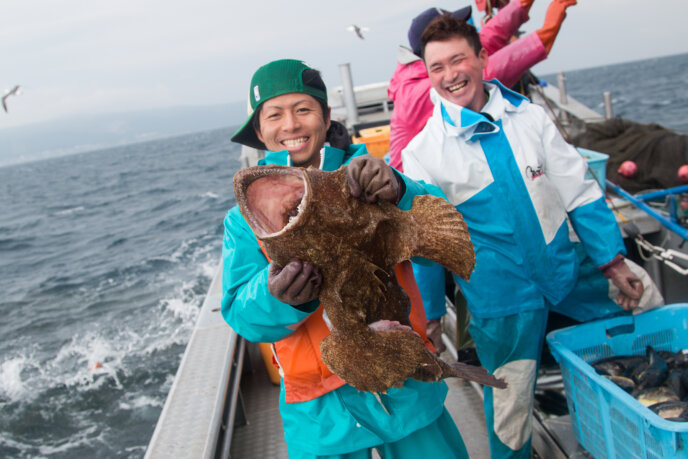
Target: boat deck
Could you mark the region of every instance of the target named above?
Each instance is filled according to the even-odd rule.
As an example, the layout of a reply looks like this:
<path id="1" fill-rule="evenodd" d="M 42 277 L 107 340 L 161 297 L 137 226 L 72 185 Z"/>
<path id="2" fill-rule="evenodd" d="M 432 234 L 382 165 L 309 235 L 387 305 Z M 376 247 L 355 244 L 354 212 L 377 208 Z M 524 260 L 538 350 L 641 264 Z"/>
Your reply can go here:
<path id="1" fill-rule="evenodd" d="M 246 419 L 244 425 L 235 425 L 230 452 L 230 457 L 250 459 L 269 458 L 279 459 L 288 457 L 286 444 L 283 438 L 282 420 L 279 411 L 279 387 L 271 383 L 258 348 L 254 345 L 247 346 L 246 367 L 242 375 L 240 395 L 244 407 Z"/>
<path id="2" fill-rule="evenodd" d="M 279 387 L 271 383 L 259 352 L 256 346 L 248 346 L 247 368 L 242 376 L 241 385 L 241 398 L 246 412 L 246 423 L 240 426 L 235 425 L 230 452 L 231 457 L 250 459 L 275 458 L 288 458 L 287 449 L 283 437 L 283 431 L 278 407 Z M 450 389 L 445 404 L 460 431 L 469 454 L 471 458 L 489 458 L 489 450 L 481 397 L 473 386 L 469 383 L 457 378 L 445 380 Z M 447 354 L 445 359 L 452 359 Z"/>

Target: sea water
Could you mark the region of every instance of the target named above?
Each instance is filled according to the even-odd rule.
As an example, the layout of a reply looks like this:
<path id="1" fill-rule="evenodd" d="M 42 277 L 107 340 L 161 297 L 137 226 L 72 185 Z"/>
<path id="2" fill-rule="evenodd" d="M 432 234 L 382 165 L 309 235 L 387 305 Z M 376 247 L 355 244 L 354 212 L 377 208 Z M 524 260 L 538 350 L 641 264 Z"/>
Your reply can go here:
<path id="1" fill-rule="evenodd" d="M 685 135 L 688 134 L 688 72 L 688 54 L 680 54 L 626 63 L 565 72 L 567 93 L 582 103 L 603 115 L 604 113 L 603 93 L 609 91 L 612 98 L 613 115 L 619 117 L 642 123 L 656 123 Z M 558 81 L 556 75 L 546 75 L 541 78 L 556 86 Z"/>
<path id="2" fill-rule="evenodd" d="M 224 213 L 233 205 L 232 178 L 239 165 L 239 148 L 230 143 L 231 130 L 225 129 L 14 166 L 0 168 L 0 404 L 0 457 L 142 457 L 197 317 L 204 296 L 220 258 Z"/>
<path id="3" fill-rule="evenodd" d="M 145 452 L 213 274 L 220 259 L 224 214 L 234 203 L 231 178 L 239 166 L 239 148 L 229 142 L 230 128 L 0 168 L 0 405 L 0 457 L 141 457 Z M 566 73 L 569 94 L 602 113 L 602 92 L 611 90 L 616 114 L 640 122 L 655 122 L 674 129 L 688 130 L 688 54 Z M 556 85 L 556 75 L 544 76 Z"/>

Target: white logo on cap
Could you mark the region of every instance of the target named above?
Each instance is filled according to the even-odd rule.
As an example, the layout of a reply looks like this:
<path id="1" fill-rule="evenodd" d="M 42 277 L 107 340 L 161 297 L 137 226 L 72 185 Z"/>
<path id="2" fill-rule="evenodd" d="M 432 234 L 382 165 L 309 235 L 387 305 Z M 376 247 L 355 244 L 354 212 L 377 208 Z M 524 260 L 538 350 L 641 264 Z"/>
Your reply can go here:
<path id="1" fill-rule="evenodd" d="M 254 91 L 254 97 L 257 103 L 260 99 L 259 88 L 257 84 L 253 89 Z"/>

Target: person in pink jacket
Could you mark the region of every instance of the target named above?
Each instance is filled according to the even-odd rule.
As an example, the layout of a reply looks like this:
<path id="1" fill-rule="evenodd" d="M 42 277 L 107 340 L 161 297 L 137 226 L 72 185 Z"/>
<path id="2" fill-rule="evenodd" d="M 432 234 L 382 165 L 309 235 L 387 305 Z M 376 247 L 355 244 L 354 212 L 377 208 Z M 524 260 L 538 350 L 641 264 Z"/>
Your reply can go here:
<path id="1" fill-rule="evenodd" d="M 566 14 L 566 8 L 576 4 L 576 0 L 552 0 L 547 11 L 543 27 L 530 34 L 509 43 L 520 26 L 528 20 L 528 12 L 534 0 L 512 0 L 495 15 L 480 31 L 480 41 L 490 57 L 483 73 L 484 80 L 497 79 L 507 87 L 513 86 L 529 68 L 546 58 L 552 47 Z M 420 55 L 420 36 L 429 22 L 446 11 L 436 8 L 430 8 L 414 18 L 408 33 L 410 48 L 400 46 L 398 54 L 398 64 L 389 84 L 388 93 L 389 99 L 394 102 L 394 110 L 390 122 L 390 165 L 402 172 L 401 150 L 421 131 L 432 113 L 433 105 L 428 95 L 431 86 L 426 69 Z M 471 22 L 471 6 L 452 12 L 452 16 Z"/>

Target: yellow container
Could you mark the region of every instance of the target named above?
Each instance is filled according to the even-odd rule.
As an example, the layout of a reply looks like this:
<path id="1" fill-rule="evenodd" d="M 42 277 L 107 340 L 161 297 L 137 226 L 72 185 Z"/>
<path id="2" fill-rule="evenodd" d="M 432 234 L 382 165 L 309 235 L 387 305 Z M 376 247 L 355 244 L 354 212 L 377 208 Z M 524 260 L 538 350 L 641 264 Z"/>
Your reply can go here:
<path id="1" fill-rule="evenodd" d="M 271 347 L 271 343 L 258 343 L 261 354 L 268 373 L 269 378 L 272 384 L 279 385 L 281 378 L 278 370 L 273 363 L 273 356 Z"/>
<path id="2" fill-rule="evenodd" d="M 353 137 L 353 144 L 359 144 L 363 143 L 366 144 L 367 152 L 376 157 L 383 158 L 389 151 L 389 143 L 390 129 L 389 125 L 377 127 L 364 129 L 360 131 L 360 137 Z"/>
<path id="3" fill-rule="evenodd" d="M 385 134 L 389 135 L 390 131 L 390 125 L 385 125 L 383 126 L 374 127 L 370 128 L 359 130 L 360 137 L 369 137 L 381 135 Z"/>

